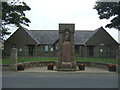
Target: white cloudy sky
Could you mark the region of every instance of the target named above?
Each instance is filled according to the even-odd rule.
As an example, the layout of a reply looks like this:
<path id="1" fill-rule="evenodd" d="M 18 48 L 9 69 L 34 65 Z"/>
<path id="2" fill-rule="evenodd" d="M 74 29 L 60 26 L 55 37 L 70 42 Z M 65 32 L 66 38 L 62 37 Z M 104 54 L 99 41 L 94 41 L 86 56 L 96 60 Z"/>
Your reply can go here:
<path id="1" fill-rule="evenodd" d="M 24 0 L 24 2 L 25 2 L 31 7 L 31 11 L 26 12 L 26 16 L 31 20 L 30 27 L 26 27 L 30 30 L 58 30 L 58 24 L 61 23 L 74 23 L 75 25 L 75 29 L 78 30 L 94 30 L 102 26 L 104 27 L 109 21 L 105 20 L 100 20 L 96 10 L 94 9 L 93 8 L 97 0 Z M 106 30 L 110 32 L 115 39 L 117 39 L 117 30 L 110 30 L 106 28 Z"/>
<path id="2" fill-rule="evenodd" d="M 31 7 L 31 11 L 29 11 L 26 13 L 28 18 L 31 20 L 30 29 L 49 29 L 47 30 L 54 29 L 58 29 L 58 24 L 61 23 L 75 23 L 76 29 L 77 30 L 85 29 L 90 30 L 92 29 L 93 30 L 101 26 L 103 26 L 108 22 L 105 20 L 101 20 L 98 18 L 97 11 L 94 9 L 93 9 L 96 0 L 23 0 Z"/>

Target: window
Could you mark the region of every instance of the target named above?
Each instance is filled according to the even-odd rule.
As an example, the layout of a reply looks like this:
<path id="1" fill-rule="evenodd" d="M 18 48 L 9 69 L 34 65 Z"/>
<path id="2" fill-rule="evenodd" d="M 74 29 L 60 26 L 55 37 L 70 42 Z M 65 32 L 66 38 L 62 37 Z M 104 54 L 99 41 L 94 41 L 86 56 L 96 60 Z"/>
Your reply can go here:
<path id="1" fill-rule="evenodd" d="M 16 44 L 11 44 L 11 48 L 16 48 Z"/>
<path id="2" fill-rule="evenodd" d="M 18 50 L 21 52 L 24 50 L 21 48 Z"/>
<path id="3" fill-rule="evenodd" d="M 103 49 L 100 49 L 101 54 L 103 51 Z"/>
<path id="4" fill-rule="evenodd" d="M 55 45 L 55 50 L 58 51 L 58 47 L 59 49 L 58 45 Z"/>
<path id="5" fill-rule="evenodd" d="M 49 49 L 49 46 L 47 45 L 45 45 L 44 48 L 45 53 L 47 53 Z"/>
<path id="6" fill-rule="evenodd" d="M 52 46 L 50 50 L 53 51 L 54 51 L 53 47 Z"/>
<path id="7" fill-rule="evenodd" d="M 79 52 L 80 50 L 80 46 L 79 45 L 75 45 L 75 52 Z"/>

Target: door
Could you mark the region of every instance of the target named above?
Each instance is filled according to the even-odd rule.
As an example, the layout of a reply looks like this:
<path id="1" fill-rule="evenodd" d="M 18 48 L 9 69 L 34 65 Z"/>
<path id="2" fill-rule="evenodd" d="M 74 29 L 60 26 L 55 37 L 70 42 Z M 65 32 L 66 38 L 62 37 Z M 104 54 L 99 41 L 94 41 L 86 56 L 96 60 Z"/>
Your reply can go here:
<path id="1" fill-rule="evenodd" d="M 35 45 L 28 45 L 28 52 L 29 56 L 33 56 L 35 47 Z"/>
<path id="2" fill-rule="evenodd" d="M 88 46 L 88 55 L 90 56 L 94 56 L 94 46 Z"/>

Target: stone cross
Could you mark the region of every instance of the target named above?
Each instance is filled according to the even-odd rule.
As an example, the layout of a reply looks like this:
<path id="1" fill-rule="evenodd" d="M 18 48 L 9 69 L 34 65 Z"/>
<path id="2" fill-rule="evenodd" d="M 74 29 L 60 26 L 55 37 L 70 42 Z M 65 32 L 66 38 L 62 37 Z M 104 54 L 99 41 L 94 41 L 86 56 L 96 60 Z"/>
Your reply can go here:
<path id="1" fill-rule="evenodd" d="M 73 59 L 74 51 L 74 39 L 75 25 L 73 24 L 59 24 L 59 59 L 57 67 L 58 70 L 74 70 L 75 69 L 75 65 L 72 63 L 75 63 Z"/>

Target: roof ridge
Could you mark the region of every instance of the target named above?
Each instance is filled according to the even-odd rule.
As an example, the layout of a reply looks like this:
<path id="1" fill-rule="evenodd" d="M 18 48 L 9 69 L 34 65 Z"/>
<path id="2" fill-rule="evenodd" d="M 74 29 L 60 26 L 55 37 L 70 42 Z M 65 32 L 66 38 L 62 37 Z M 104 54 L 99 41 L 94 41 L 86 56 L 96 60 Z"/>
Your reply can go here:
<path id="1" fill-rule="evenodd" d="M 27 30 L 30 31 L 60 31 L 58 30 Z M 77 31 L 97 31 L 95 30 L 74 30 Z"/>
<path id="2" fill-rule="evenodd" d="M 74 30 L 77 31 L 96 31 L 94 30 Z"/>
<path id="3" fill-rule="evenodd" d="M 59 31 L 57 30 L 28 30 L 31 31 Z"/>

